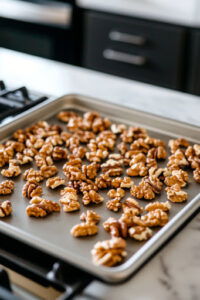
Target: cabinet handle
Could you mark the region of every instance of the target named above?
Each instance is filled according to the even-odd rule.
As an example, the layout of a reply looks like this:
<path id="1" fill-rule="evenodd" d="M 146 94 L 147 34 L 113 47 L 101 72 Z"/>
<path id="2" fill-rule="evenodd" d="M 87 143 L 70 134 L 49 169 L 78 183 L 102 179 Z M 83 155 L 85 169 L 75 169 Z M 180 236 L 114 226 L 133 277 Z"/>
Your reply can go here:
<path id="1" fill-rule="evenodd" d="M 109 36 L 110 40 L 115 41 L 126 43 L 132 44 L 134 45 L 141 46 L 145 44 L 146 43 L 146 39 L 144 37 L 130 34 L 124 33 L 117 31 L 111 31 L 109 34 Z"/>
<path id="2" fill-rule="evenodd" d="M 125 53 L 116 51 L 111 49 L 105 49 L 103 52 L 103 57 L 109 60 L 112 60 L 126 63 L 138 66 L 144 66 L 146 62 L 146 58 L 145 57 L 136 55 L 130 54 Z"/>

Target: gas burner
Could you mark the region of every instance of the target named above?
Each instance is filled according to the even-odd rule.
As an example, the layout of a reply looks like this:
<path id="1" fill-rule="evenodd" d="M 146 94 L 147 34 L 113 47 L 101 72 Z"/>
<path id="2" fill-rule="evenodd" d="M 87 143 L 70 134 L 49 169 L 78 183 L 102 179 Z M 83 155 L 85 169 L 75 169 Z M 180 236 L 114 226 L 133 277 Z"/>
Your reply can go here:
<path id="1" fill-rule="evenodd" d="M 5 85 L 4 81 L 0 80 L 0 121 L 4 120 L 10 116 L 14 116 L 26 110 L 47 99 L 49 99 L 47 97 L 42 95 L 30 92 L 25 86 L 14 89 L 7 88 L 6 83 Z"/>

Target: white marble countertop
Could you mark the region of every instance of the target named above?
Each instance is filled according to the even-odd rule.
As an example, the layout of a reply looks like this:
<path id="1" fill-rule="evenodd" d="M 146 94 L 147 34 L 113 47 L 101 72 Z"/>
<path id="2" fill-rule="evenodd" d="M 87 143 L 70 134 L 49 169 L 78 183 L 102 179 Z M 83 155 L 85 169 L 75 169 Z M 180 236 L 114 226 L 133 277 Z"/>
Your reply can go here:
<path id="1" fill-rule="evenodd" d="M 103 0 L 76 0 L 77 4 L 82 8 L 113 13 L 129 16 L 151 19 L 157 21 L 161 21 L 175 24 L 179 25 L 183 25 L 191 27 L 200 27 L 200 0 L 183 0 L 179 1 L 167 0 L 111 0 L 107 1 Z"/>
<path id="2" fill-rule="evenodd" d="M 7 84 L 12 86 L 25 85 L 30 88 L 37 91 L 58 96 L 69 93 L 79 93 L 90 96 L 121 104 L 160 115 L 191 123 L 200 126 L 199 112 L 200 110 L 200 98 L 181 93 L 159 88 L 133 81 L 112 76 L 35 57 L 10 51 L 0 48 L 0 78 L 6 81 Z M 179 299 L 177 300 L 200 299 L 199 275 L 200 269 L 200 256 L 199 252 L 200 242 L 200 216 L 198 215 L 149 262 L 129 281 L 123 285 L 115 286 L 111 286 L 96 282 L 87 288 L 84 294 L 76 299 L 104 299 L 108 300 L 113 299 L 120 300 L 145 299 L 156 300 Z"/>

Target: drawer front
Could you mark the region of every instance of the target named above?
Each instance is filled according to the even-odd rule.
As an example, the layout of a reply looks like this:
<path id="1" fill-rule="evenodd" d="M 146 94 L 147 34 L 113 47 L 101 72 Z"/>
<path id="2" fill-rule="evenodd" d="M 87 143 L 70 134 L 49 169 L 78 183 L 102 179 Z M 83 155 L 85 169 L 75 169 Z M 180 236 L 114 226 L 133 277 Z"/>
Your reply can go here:
<path id="1" fill-rule="evenodd" d="M 182 56 L 184 45 L 185 30 L 177 26 L 173 26 L 160 24 L 155 24 L 148 21 L 144 21 L 122 17 L 113 16 L 94 12 L 88 12 L 85 16 L 85 29 L 83 63 L 85 67 L 116 75 L 146 82 L 172 88 L 181 88 L 181 72 Z"/>

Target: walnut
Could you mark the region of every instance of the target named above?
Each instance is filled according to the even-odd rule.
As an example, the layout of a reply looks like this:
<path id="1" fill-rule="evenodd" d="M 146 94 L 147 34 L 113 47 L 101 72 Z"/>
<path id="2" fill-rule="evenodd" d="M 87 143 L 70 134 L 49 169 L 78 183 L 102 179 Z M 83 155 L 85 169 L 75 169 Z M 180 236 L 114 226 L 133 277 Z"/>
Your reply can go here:
<path id="1" fill-rule="evenodd" d="M 0 218 L 9 216 L 12 212 L 12 206 L 10 201 L 6 200 L 7 201 L 3 201 L 0 205 Z"/>
<path id="2" fill-rule="evenodd" d="M 80 146 L 78 147 L 73 148 L 72 152 L 72 156 L 73 154 L 75 158 L 76 157 L 82 159 L 84 158 L 87 151 L 85 147 Z"/>
<path id="3" fill-rule="evenodd" d="M 23 186 L 22 193 L 23 196 L 28 198 L 30 199 L 36 196 L 41 196 L 42 194 L 42 187 L 40 186 L 36 183 L 31 182 L 27 181 L 25 185 Z"/>
<path id="4" fill-rule="evenodd" d="M 41 173 L 44 178 L 48 178 L 52 177 L 58 173 L 58 171 L 57 167 L 53 165 L 51 166 L 45 166 L 43 165 L 40 169 Z"/>
<path id="5" fill-rule="evenodd" d="M 63 122 L 68 123 L 71 118 L 76 118 L 78 116 L 75 112 L 69 111 L 61 111 L 57 116 L 58 119 Z"/>
<path id="6" fill-rule="evenodd" d="M 77 191 L 75 189 L 68 187 L 65 188 L 65 189 L 61 191 L 61 194 L 62 196 L 59 201 L 63 206 L 64 213 L 65 212 L 69 212 L 76 211 L 80 209 L 80 203 L 78 201 Z"/>
<path id="7" fill-rule="evenodd" d="M 111 126 L 111 124 L 110 120 L 106 118 L 102 118 L 98 117 L 99 118 L 95 118 L 92 124 L 92 131 L 95 133 L 103 131 L 107 129 Z"/>
<path id="8" fill-rule="evenodd" d="M 100 174 L 100 176 L 99 177 L 95 179 L 95 182 L 98 188 L 100 189 L 104 189 L 110 187 L 111 183 L 111 179 L 109 175 L 106 173 L 104 174 Z"/>
<path id="9" fill-rule="evenodd" d="M 141 218 L 142 217 L 136 216 L 136 215 L 134 210 L 128 210 L 122 214 L 119 220 L 121 222 L 126 224 L 129 229 L 129 227 L 138 226 L 136 225 L 141 226 L 146 226 L 144 222 Z"/>
<path id="10" fill-rule="evenodd" d="M 123 178 L 119 177 L 114 177 L 116 178 L 112 179 L 111 184 L 114 188 L 118 188 L 121 187 L 121 184 L 123 180 Z"/>
<path id="11" fill-rule="evenodd" d="M 145 163 L 141 162 L 134 164 L 129 168 L 126 171 L 127 175 L 132 176 L 146 176 L 148 172 L 148 170 L 146 166 L 145 167 Z"/>
<path id="12" fill-rule="evenodd" d="M 70 160 L 63 166 L 63 170 L 65 170 L 65 167 L 69 166 L 73 166 L 76 167 L 81 168 L 82 164 L 82 160 L 79 158 L 75 158 Z"/>
<path id="13" fill-rule="evenodd" d="M 123 212 L 125 213 L 129 213 L 131 210 L 131 214 L 134 215 L 138 215 L 142 213 L 143 211 L 143 209 L 136 200 L 130 197 L 125 200 L 126 201 L 122 204 Z"/>
<path id="14" fill-rule="evenodd" d="M 16 156 L 16 158 L 19 164 L 22 165 L 30 163 L 33 161 L 33 158 L 29 156 L 24 155 L 20 153 L 17 153 Z"/>
<path id="15" fill-rule="evenodd" d="M 111 127 L 112 132 L 115 134 L 120 134 L 124 131 L 125 131 L 127 127 L 123 124 L 112 124 Z"/>
<path id="16" fill-rule="evenodd" d="M 133 150 L 139 150 L 140 152 L 147 153 L 150 147 L 149 146 L 145 141 L 144 139 L 140 138 L 136 140 L 130 145 L 130 149 Z"/>
<path id="17" fill-rule="evenodd" d="M 165 145 L 164 141 L 163 141 L 159 139 L 154 138 L 147 136 L 146 137 L 144 140 L 144 142 L 152 148 L 157 147 L 165 147 Z"/>
<path id="18" fill-rule="evenodd" d="M 120 198 L 117 197 L 113 199 L 106 202 L 106 205 L 107 209 L 112 211 L 117 212 L 119 211 L 122 205 L 120 201 Z"/>
<path id="19" fill-rule="evenodd" d="M 32 157 L 36 156 L 38 152 L 35 148 L 25 148 L 23 151 L 23 155 L 27 156 Z"/>
<path id="20" fill-rule="evenodd" d="M 12 149 L 16 152 L 22 153 L 25 148 L 24 143 L 20 142 L 12 141 L 10 140 L 6 142 L 6 151 L 9 156 L 9 157 L 13 157 L 13 151 L 11 149 Z M 10 149 L 12 151 L 9 154 Z"/>
<path id="21" fill-rule="evenodd" d="M 71 181 L 78 180 L 86 180 L 86 178 L 85 174 L 83 174 L 81 170 L 77 167 L 72 166 L 68 166 L 64 165 L 63 170 L 64 175 Z"/>
<path id="22" fill-rule="evenodd" d="M 44 144 L 44 140 L 42 138 L 38 138 L 35 136 L 31 135 L 30 134 L 29 139 L 26 140 L 26 146 L 29 148 L 40 149 Z"/>
<path id="23" fill-rule="evenodd" d="M 75 118 L 71 118 L 68 123 L 66 127 L 67 127 L 67 129 L 71 132 L 75 132 L 81 128 L 82 128 L 82 118 L 80 117 L 73 117 Z"/>
<path id="24" fill-rule="evenodd" d="M 31 182 L 38 183 L 44 180 L 44 178 L 40 170 L 34 170 L 33 168 L 29 168 L 31 169 L 26 170 L 23 175 L 23 179 L 28 181 Z"/>
<path id="25" fill-rule="evenodd" d="M 20 175 L 21 174 L 21 170 L 19 166 L 12 163 L 10 163 L 8 169 L 2 169 L 1 174 L 3 175 L 1 176 L 8 177 L 16 177 Z"/>
<path id="26" fill-rule="evenodd" d="M 77 136 L 73 135 L 71 135 L 73 136 L 69 138 L 66 142 L 66 147 L 70 149 L 71 152 L 73 149 L 78 147 L 80 143 L 80 140 Z"/>
<path id="27" fill-rule="evenodd" d="M 187 158 L 190 164 L 191 168 L 196 169 L 196 168 L 200 168 L 200 155 L 199 153 L 200 145 L 195 144 L 194 146 L 190 146 L 186 149 L 185 154 L 185 155 Z"/>
<path id="28" fill-rule="evenodd" d="M 76 131 L 74 135 L 78 137 L 81 143 L 85 143 L 85 144 L 90 142 L 90 140 L 95 139 L 95 134 L 93 132 L 89 131 L 77 130 L 79 131 Z"/>
<path id="29" fill-rule="evenodd" d="M 165 173 L 164 171 L 165 180 L 166 181 L 164 181 L 167 186 L 174 186 L 172 185 L 177 184 L 181 187 L 187 186 L 186 185 L 189 179 L 188 173 L 187 172 L 180 169 L 178 170 L 172 170 L 166 169 Z"/>
<path id="30" fill-rule="evenodd" d="M 167 153 L 164 147 L 162 146 L 157 146 L 159 147 L 151 148 L 147 153 L 147 162 L 153 159 L 156 160 L 165 159 L 167 157 Z"/>
<path id="31" fill-rule="evenodd" d="M 9 147 L 5 147 L 4 151 L 6 156 L 7 155 L 9 159 L 9 160 L 13 158 L 14 156 L 14 150 L 12 146 L 7 146 Z"/>
<path id="32" fill-rule="evenodd" d="M 24 130 L 22 129 L 18 129 L 18 130 L 14 132 L 13 137 L 13 138 L 19 142 L 24 143 L 26 139 L 26 134 Z"/>
<path id="33" fill-rule="evenodd" d="M 128 232 L 130 237 L 135 239 L 139 241 L 143 241 L 147 240 L 153 235 L 153 231 L 150 228 L 141 226 L 136 226 L 129 228 Z"/>
<path id="34" fill-rule="evenodd" d="M 167 212 L 171 209 L 171 205 L 168 201 L 164 202 L 157 202 L 159 201 L 151 203 L 150 203 L 145 206 L 145 211 L 153 211 L 157 209 L 159 209 Z"/>
<path id="35" fill-rule="evenodd" d="M 104 229 L 111 234 L 112 237 L 121 237 L 126 238 L 128 233 L 128 229 L 127 224 L 126 224 L 115 219 L 111 217 L 109 217 L 103 224 Z"/>
<path id="36" fill-rule="evenodd" d="M 54 189 L 60 186 L 65 184 L 65 180 L 58 176 L 57 177 L 53 177 L 49 178 L 46 182 L 46 186 L 52 189 Z"/>
<path id="37" fill-rule="evenodd" d="M 163 226 L 168 222 L 169 218 L 167 213 L 160 209 L 156 209 L 156 210 L 151 211 L 147 213 L 148 214 L 142 216 L 141 219 L 145 224 L 146 226 L 150 227 Z"/>
<path id="38" fill-rule="evenodd" d="M 185 191 L 181 190 L 181 187 L 177 184 L 174 185 L 170 187 L 168 187 L 165 189 L 167 193 L 167 198 L 172 202 L 183 202 L 187 200 L 188 196 L 188 195 Z"/>
<path id="39" fill-rule="evenodd" d="M 94 235 L 98 233 L 98 229 L 97 225 L 96 225 L 92 223 L 80 223 L 82 224 L 78 224 L 72 227 L 71 231 L 71 235 L 75 237 L 79 237 L 90 236 Z"/>
<path id="40" fill-rule="evenodd" d="M 129 127 L 128 130 L 124 130 L 120 136 L 120 138 L 121 138 L 123 142 L 128 143 L 132 143 L 134 139 L 145 138 L 147 135 L 146 130 L 142 128 L 136 127 Z"/>
<path id="41" fill-rule="evenodd" d="M 10 180 L 7 180 L 0 183 L 0 195 L 7 195 L 12 193 L 14 189 L 14 182 Z"/>
<path id="42" fill-rule="evenodd" d="M 72 135 L 72 133 L 69 133 L 65 131 L 62 131 L 60 135 L 60 136 L 65 143 Z"/>
<path id="43" fill-rule="evenodd" d="M 169 140 L 169 143 L 168 143 L 171 153 L 175 153 L 178 149 L 187 148 L 189 146 L 189 142 L 185 139 L 183 138 L 179 138 L 174 140 L 173 139 Z"/>
<path id="44" fill-rule="evenodd" d="M 125 195 L 125 191 L 121 188 L 117 188 L 116 190 L 114 189 L 110 189 L 107 194 L 111 199 L 118 198 L 118 199 L 122 199 Z"/>
<path id="45" fill-rule="evenodd" d="M 126 242 L 121 238 L 113 238 L 110 240 L 99 242 L 97 242 L 91 252 L 91 253 L 93 257 L 93 263 L 97 265 L 103 265 L 109 267 L 115 266 L 121 262 L 127 254 L 125 250 L 126 246 Z"/>
<path id="46" fill-rule="evenodd" d="M 78 194 L 80 191 L 81 184 L 84 182 L 80 181 L 68 181 L 66 185 L 68 187 L 75 189 Z"/>
<path id="47" fill-rule="evenodd" d="M 81 182 L 80 185 L 80 190 L 82 193 L 86 191 L 89 192 L 91 190 L 98 191 L 98 187 L 97 184 L 90 180 L 87 180 L 87 182 Z"/>
<path id="48" fill-rule="evenodd" d="M 106 150 L 98 149 L 97 151 L 87 152 L 86 153 L 86 157 L 88 161 L 93 162 L 97 162 L 97 163 L 102 161 L 103 160 L 108 157 L 108 151 Z"/>
<path id="49" fill-rule="evenodd" d="M 39 152 L 41 155 L 46 156 L 51 156 L 53 151 L 53 145 L 50 143 L 45 143 L 41 148 Z"/>
<path id="50" fill-rule="evenodd" d="M 181 167 L 188 166 L 189 164 L 183 152 L 179 149 L 167 159 L 169 160 L 169 161 L 167 165 L 169 167 L 174 164 L 179 166 Z"/>
<path id="51" fill-rule="evenodd" d="M 60 207 L 59 204 L 50 200 L 47 200 L 43 198 L 39 197 L 35 197 L 31 199 L 30 204 L 26 209 L 26 212 L 28 216 L 37 217 L 44 217 L 49 214 L 53 212 L 58 212 L 60 211 Z"/>
<path id="52" fill-rule="evenodd" d="M 50 136 L 46 138 L 45 143 L 50 143 L 54 146 L 60 146 L 62 145 L 64 141 L 63 140 L 59 134 L 55 134 L 55 135 Z"/>
<path id="53" fill-rule="evenodd" d="M 143 153 L 139 153 L 139 154 L 132 155 L 130 163 L 130 166 L 135 165 L 133 164 L 139 163 L 141 162 L 146 163 L 146 157 Z"/>
<path id="54" fill-rule="evenodd" d="M 122 174 L 123 173 L 122 162 L 123 161 L 118 161 L 111 159 L 108 160 L 104 163 L 101 165 L 101 167 L 103 173 L 107 173 L 110 176 L 117 176 Z"/>
<path id="55" fill-rule="evenodd" d="M 118 149 L 121 155 L 125 155 L 126 151 L 127 153 L 128 148 L 125 142 L 122 142 L 117 145 L 117 149 Z"/>
<path id="56" fill-rule="evenodd" d="M 89 205 L 90 203 L 94 203 L 98 204 L 104 201 L 104 198 L 99 194 L 95 191 L 93 190 L 89 190 L 91 191 L 85 191 L 83 192 L 83 196 L 82 200 L 84 205 Z"/>
<path id="57" fill-rule="evenodd" d="M 35 156 L 35 162 L 37 166 L 38 167 L 47 166 L 51 166 L 53 165 L 53 161 L 51 157 L 52 156 L 47 156 L 39 154 Z"/>
<path id="58" fill-rule="evenodd" d="M 9 157 L 5 151 L 3 150 L 5 149 L 0 149 L 0 167 L 2 167 L 9 162 Z"/>
<path id="59" fill-rule="evenodd" d="M 100 166 L 96 163 L 94 162 L 88 165 L 84 165 L 83 164 L 82 169 L 83 175 L 84 173 L 86 177 L 90 179 L 94 179 L 97 175 L 98 170 Z"/>
<path id="60" fill-rule="evenodd" d="M 200 168 L 198 168 L 193 171 L 193 176 L 194 180 L 198 183 L 200 183 Z"/>
<path id="61" fill-rule="evenodd" d="M 101 219 L 100 215 L 99 215 L 95 212 L 92 210 L 87 210 L 86 213 L 82 213 L 80 217 L 80 220 L 84 222 L 92 224 L 96 224 L 99 223 L 100 219 Z"/>
<path id="62" fill-rule="evenodd" d="M 67 159 L 67 155 L 68 153 L 67 149 L 62 148 L 62 147 L 57 146 L 55 147 L 54 148 L 52 154 L 52 156 L 53 160 L 57 161 L 60 160 Z"/>

